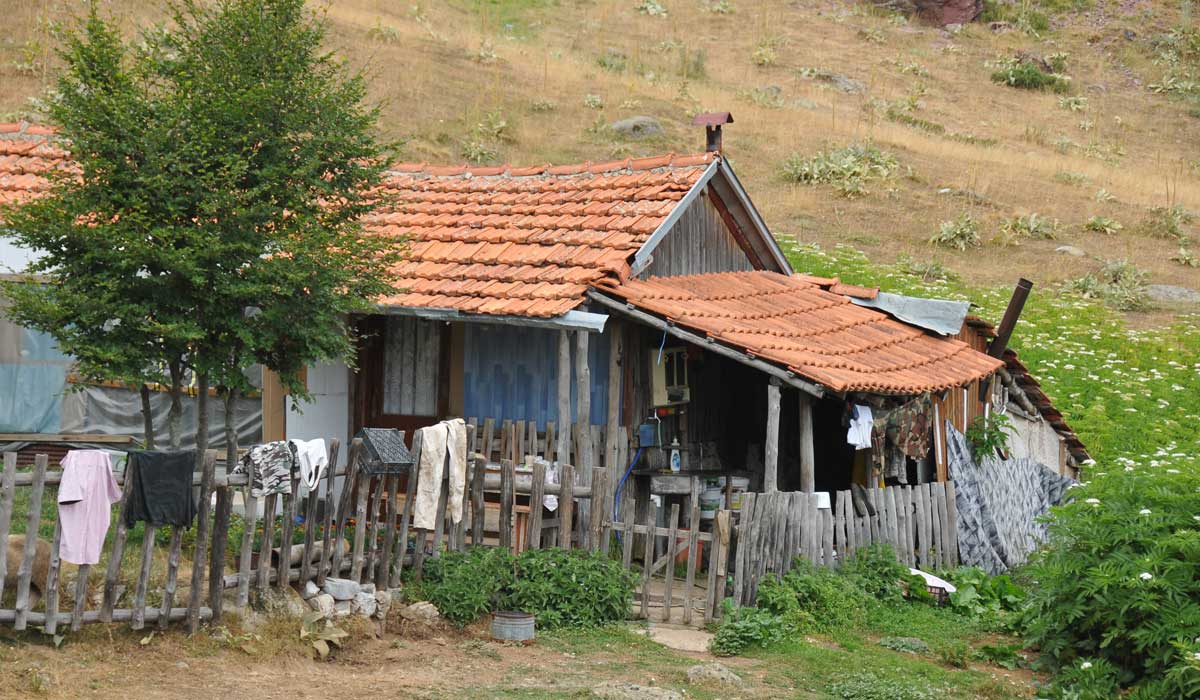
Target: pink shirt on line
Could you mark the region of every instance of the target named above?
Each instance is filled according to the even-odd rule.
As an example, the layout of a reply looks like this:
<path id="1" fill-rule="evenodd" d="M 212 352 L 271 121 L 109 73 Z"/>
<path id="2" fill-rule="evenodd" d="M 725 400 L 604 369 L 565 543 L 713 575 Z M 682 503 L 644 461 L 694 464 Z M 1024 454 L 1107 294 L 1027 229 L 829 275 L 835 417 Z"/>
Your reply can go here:
<path id="1" fill-rule="evenodd" d="M 63 474 L 58 493 L 59 515 L 62 527 L 60 549 L 60 555 L 63 560 L 77 565 L 98 563 L 101 551 L 111 520 L 111 506 L 120 500 L 121 492 L 114 479 L 109 454 L 102 450 L 72 450 L 62 459 Z"/>

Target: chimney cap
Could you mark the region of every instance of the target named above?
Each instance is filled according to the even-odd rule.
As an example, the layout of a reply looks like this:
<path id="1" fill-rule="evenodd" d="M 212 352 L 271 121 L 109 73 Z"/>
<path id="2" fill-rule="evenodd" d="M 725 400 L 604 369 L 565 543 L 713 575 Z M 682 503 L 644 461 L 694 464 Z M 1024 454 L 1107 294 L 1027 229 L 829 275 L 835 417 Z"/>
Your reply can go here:
<path id="1" fill-rule="evenodd" d="M 733 123 L 734 119 L 730 112 L 708 112 L 697 114 L 693 119 L 692 125 L 707 126 L 705 127 L 718 126 L 728 123 Z"/>

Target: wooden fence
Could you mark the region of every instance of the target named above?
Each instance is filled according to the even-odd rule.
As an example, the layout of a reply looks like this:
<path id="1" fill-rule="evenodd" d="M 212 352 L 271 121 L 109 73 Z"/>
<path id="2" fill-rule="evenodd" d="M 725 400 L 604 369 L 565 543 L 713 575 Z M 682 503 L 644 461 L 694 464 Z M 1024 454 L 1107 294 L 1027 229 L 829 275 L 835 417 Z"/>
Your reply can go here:
<path id="1" fill-rule="evenodd" d="M 760 579 L 768 573 L 784 574 L 798 556 L 818 565 L 834 566 L 853 554 L 857 549 L 879 543 L 886 543 L 894 549 L 901 562 L 910 567 L 936 570 L 956 566 L 958 562 L 957 517 L 953 481 L 909 486 L 864 489 L 857 507 L 849 490 L 836 492 L 833 508 L 818 508 L 817 494 L 794 492 L 745 494 L 738 528 L 733 600 L 742 605 L 754 605 Z"/>

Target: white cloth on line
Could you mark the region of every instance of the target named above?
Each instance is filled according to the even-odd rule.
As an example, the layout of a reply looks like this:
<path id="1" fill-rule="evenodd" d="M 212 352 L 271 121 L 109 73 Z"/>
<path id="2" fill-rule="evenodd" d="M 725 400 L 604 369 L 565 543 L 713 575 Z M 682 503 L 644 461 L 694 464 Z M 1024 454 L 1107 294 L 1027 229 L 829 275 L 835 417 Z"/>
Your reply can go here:
<path id="1" fill-rule="evenodd" d="M 873 416 L 870 406 L 855 404 L 853 408 L 853 416 L 851 420 L 846 441 L 857 449 L 867 449 L 872 446 L 871 437 L 873 422 Z"/>
<path id="2" fill-rule="evenodd" d="M 417 430 L 421 442 L 417 467 L 418 471 L 413 516 L 413 528 L 429 530 L 434 529 L 438 516 L 437 509 L 446 457 L 448 435 L 446 426 L 441 423 Z"/>
<path id="3" fill-rule="evenodd" d="M 301 480 L 309 493 L 315 491 L 328 465 L 328 453 L 325 440 L 321 438 L 310 440 L 291 440 L 294 447 Z"/>
<path id="4" fill-rule="evenodd" d="M 443 421 L 447 434 L 446 448 L 449 464 L 449 470 L 447 474 L 448 486 L 448 493 L 447 504 L 450 510 L 452 522 L 456 524 L 462 520 L 462 509 L 466 482 L 467 464 L 467 434 L 465 421 L 460 418 Z"/>

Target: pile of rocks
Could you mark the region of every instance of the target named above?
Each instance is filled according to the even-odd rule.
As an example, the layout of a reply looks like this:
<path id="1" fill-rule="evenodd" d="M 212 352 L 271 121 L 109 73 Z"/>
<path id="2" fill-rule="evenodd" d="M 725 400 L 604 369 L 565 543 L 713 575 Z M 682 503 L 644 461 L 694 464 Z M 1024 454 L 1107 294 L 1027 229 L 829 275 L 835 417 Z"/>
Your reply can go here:
<path id="1" fill-rule="evenodd" d="M 342 619 L 355 614 L 367 618 L 384 619 L 392 601 L 391 593 L 387 591 L 378 591 L 373 583 L 361 584 L 349 579 L 328 577 L 320 588 L 312 581 L 306 582 L 301 595 L 312 610 L 321 612 L 327 619 Z"/>

